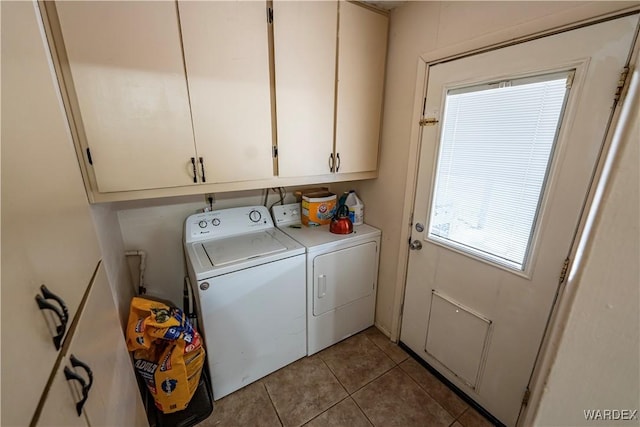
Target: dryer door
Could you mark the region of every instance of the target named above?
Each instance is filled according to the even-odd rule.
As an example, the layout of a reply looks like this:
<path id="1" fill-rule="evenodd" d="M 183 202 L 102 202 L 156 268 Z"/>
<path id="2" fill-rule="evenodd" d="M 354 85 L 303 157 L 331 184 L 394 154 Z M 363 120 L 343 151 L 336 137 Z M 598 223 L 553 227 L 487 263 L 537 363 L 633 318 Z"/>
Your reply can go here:
<path id="1" fill-rule="evenodd" d="M 318 316 L 347 304 L 351 302 L 370 295 L 375 291 L 377 246 L 376 242 L 368 242 L 363 244 L 320 255 L 313 259 L 313 276 L 314 280 L 313 287 L 314 296 L 313 303 L 313 316 Z"/>

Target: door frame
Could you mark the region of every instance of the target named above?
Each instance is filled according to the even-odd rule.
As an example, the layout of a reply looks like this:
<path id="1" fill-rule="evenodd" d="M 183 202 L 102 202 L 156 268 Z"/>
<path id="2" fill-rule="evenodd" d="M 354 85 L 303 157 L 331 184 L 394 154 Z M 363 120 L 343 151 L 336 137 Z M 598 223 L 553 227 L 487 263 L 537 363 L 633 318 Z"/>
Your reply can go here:
<path id="1" fill-rule="evenodd" d="M 399 341 L 409 259 L 409 249 L 407 243 L 411 239 L 414 204 L 417 184 L 422 136 L 422 128 L 418 124 L 422 116 L 423 102 L 427 89 L 429 67 L 438 64 L 522 43 L 633 14 L 640 13 L 640 5 L 540 31 L 524 36 L 496 42 L 494 37 L 481 38 L 458 45 L 439 49 L 420 55 L 417 62 L 416 78 L 410 139 L 399 245 L 401 249 L 398 253 L 390 339 L 395 342 Z M 599 210 L 601 199 L 600 188 L 608 177 L 607 163 L 609 157 L 615 153 L 616 141 L 613 141 L 617 128 L 625 123 L 620 121 L 621 112 L 631 80 L 629 75 L 622 90 L 622 96 L 611 113 L 603 141 L 601 150 L 568 257 L 570 261 L 567 278 L 559 285 L 529 384 L 531 392 L 528 405 L 522 409 L 518 421 L 518 425 L 528 425 L 533 422 L 542 394 L 541 385 L 548 376 L 563 335 L 565 321 L 568 317 L 576 291 L 574 284 L 576 278 L 583 267 L 582 255 L 584 243 L 591 233 L 592 216 Z M 640 69 L 640 38 L 636 29 L 636 33 L 628 63 Z M 508 37 L 508 33 L 497 37 Z"/>

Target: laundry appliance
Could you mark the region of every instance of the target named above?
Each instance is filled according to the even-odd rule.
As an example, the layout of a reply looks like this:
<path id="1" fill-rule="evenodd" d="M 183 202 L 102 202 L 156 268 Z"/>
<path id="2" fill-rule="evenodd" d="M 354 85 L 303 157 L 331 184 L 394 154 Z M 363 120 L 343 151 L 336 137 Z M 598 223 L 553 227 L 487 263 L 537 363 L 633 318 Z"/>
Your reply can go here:
<path id="1" fill-rule="evenodd" d="M 192 287 L 200 329 L 205 341 L 214 399 L 219 399 L 304 356 L 307 342 L 306 328 L 305 251 L 303 246 L 275 227 L 267 209 L 261 205 L 213 211 L 191 215 L 185 221 L 184 248 L 189 278 Z"/>
<path id="2" fill-rule="evenodd" d="M 366 224 L 354 226 L 351 234 L 332 234 L 329 225 L 309 227 L 300 224 L 301 209 L 299 204 L 273 206 L 272 211 L 276 226 L 306 248 L 307 326 L 307 354 L 311 355 L 373 325 L 374 321 L 381 231 Z"/>

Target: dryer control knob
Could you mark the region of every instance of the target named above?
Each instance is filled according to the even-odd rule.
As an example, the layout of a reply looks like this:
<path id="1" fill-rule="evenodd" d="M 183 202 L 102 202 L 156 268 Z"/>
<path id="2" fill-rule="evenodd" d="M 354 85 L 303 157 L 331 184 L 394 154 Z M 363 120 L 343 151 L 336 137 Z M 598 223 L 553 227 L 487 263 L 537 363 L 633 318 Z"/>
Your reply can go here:
<path id="1" fill-rule="evenodd" d="M 219 226 L 220 224 L 220 219 L 216 218 L 215 217 L 212 221 L 212 225 L 215 226 Z"/>
<path id="2" fill-rule="evenodd" d="M 207 222 L 204 220 L 200 220 L 198 224 L 200 228 L 206 228 L 207 226 Z"/>
<path id="3" fill-rule="evenodd" d="M 206 290 L 208 289 L 210 285 L 209 284 L 208 282 L 202 282 L 199 286 L 201 290 L 205 291 Z"/>
<path id="4" fill-rule="evenodd" d="M 262 217 L 260 212 L 257 210 L 253 210 L 249 213 L 249 217 L 252 222 L 259 222 Z"/>

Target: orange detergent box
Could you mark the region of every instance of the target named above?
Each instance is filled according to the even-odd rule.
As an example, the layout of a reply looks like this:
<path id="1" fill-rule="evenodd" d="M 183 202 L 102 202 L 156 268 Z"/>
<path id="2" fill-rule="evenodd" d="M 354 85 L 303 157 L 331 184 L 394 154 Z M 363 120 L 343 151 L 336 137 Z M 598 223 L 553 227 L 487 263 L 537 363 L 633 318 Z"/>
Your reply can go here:
<path id="1" fill-rule="evenodd" d="M 326 191 L 322 192 L 310 193 L 303 194 L 301 205 L 301 221 L 303 225 L 310 226 L 317 226 L 327 224 L 329 224 L 335 213 L 337 200 L 337 196 L 331 192 Z"/>

